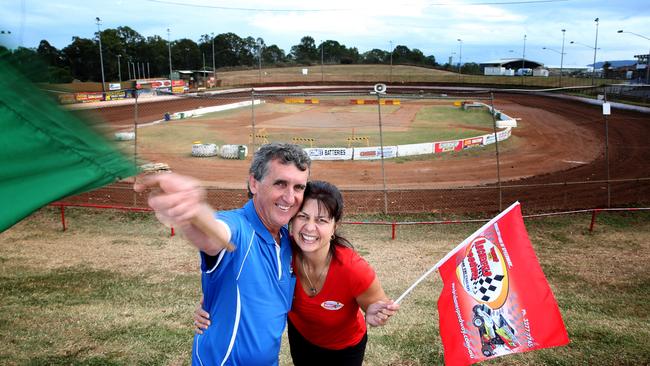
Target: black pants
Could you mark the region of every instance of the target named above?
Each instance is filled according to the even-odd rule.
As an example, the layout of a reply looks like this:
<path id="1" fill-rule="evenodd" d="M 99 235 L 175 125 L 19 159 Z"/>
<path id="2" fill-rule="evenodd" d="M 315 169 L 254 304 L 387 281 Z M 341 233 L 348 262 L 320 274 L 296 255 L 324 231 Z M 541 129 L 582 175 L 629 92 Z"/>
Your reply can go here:
<path id="1" fill-rule="evenodd" d="M 295 366 L 330 365 L 335 366 L 359 366 L 363 364 L 364 357 L 367 341 L 367 332 L 358 344 L 339 350 L 333 350 L 319 347 L 311 343 L 300 334 L 292 323 L 288 320 L 288 337 L 292 359 Z"/>

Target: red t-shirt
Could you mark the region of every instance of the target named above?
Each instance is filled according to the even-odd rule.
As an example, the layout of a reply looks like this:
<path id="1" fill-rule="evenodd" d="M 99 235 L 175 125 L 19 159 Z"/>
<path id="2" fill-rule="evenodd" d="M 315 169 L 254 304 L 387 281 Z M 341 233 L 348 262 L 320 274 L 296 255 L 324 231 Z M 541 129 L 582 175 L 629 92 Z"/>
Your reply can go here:
<path id="1" fill-rule="evenodd" d="M 288 315 L 291 321 L 302 336 L 312 343 L 323 348 L 338 350 L 355 345 L 360 341 L 366 332 L 366 326 L 365 319 L 355 298 L 367 290 L 375 278 L 375 273 L 371 266 L 352 249 L 335 245 L 335 250 L 323 288 L 315 297 L 309 297 L 303 289 L 298 275 L 292 308 Z"/>

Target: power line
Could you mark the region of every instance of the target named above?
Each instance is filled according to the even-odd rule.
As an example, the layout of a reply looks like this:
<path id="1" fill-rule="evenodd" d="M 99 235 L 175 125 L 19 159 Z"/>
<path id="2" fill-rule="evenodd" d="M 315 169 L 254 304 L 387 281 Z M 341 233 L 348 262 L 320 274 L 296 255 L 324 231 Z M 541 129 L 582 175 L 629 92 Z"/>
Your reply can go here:
<path id="1" fill-rule="evenodd" d="M 304 9 L 260 8 L 254 8 L 232 7 L 212 5 L 186 3 L 166 0 L 146 0 L 150 2 L 169 5 L 173 5 L 196 8 L 205 8 L 232 11 L 244 11 L 267 12 L 329 12 L 352 11 L 357 11 L 362 9 L 360 8 L 326 8 Z M 506 1 L 476 2 L 466 3 L 462 5 L 520 5 L 542 3 L 567 2 L 572 0 L 521 0 L 519 1 Z M 459 3 L 442 2 L 437 3 L 430 3 L 426 6 L 457 6 Z"/>

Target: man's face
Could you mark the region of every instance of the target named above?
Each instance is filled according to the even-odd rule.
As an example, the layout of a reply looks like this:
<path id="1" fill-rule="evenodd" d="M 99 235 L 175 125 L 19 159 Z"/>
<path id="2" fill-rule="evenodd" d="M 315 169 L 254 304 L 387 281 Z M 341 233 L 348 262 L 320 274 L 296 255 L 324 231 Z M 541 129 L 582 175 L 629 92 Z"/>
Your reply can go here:
<path id="1" fill-rule="evenodd" d="M 257 181 L 252 175 L 249 178 L 250 191 L 254 194 L 253 200 L 257 212 L 262 222 L 273 235 L 276 235 L 282 226 L 286 225 L 297 212 L 301 205 L 303 198 L 305 188 L 309 174 L 309 170 L 301 171 L 292 163 L 285 165 L 281 163 L 276 159 L 269 162 L 267 175 L 261 181 Z"/>

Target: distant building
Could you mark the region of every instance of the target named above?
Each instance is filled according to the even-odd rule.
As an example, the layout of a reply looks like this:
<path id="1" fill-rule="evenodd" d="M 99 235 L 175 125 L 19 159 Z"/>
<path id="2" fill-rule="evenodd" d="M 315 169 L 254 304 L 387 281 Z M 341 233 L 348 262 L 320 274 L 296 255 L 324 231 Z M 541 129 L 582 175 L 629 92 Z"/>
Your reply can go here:
<path id="1" fill-rule="evenodd" d="M 484 75 L 499 75 L 504 76 L 525 75 L 544 76 L 548 76 L 548 71 L 545 70 L 542 63 L 522 58 L 505 58 L 507 59 L 502 59 L 484 62 L 479 64 L 481 71 Z"/>

